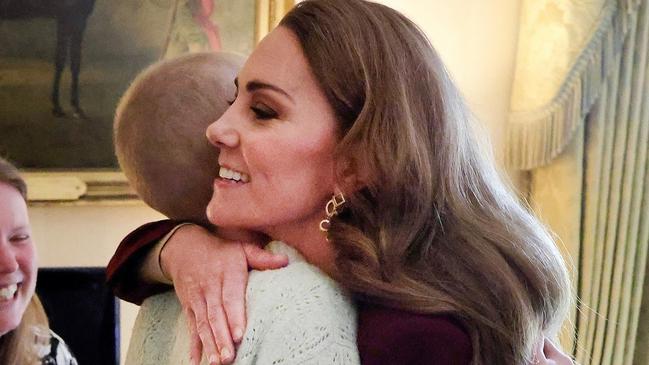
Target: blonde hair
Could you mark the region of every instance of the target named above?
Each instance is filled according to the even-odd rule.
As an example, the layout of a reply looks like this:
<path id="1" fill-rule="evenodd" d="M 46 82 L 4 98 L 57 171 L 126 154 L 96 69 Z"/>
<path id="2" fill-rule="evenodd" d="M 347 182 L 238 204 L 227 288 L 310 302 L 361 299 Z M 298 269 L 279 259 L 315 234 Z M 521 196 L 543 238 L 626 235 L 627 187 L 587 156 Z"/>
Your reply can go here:
<path id="1" fill-rule="evenodd" d="M 0 364 L 27 364 L 29 354 L 26 350 L 30 340 L 32 340 L 31 328 L 35 326 L 40 326 L 46 329 L 49 328 L 48 320 L 39 298 L 34 293 L 29 303 L 17 328 L 1 336 L 0 337 Z M 0 183 L 4 183 L 15 188 L 26 201 L 27 198 L 27 187 L 25 182 L 20 176 L 17 169 L 8 161 L 0 157 Z"/>
<path id="2" fill-rule="evenodd" d="M 43 307 L 37 295 L 34 293 L 25 311 L 18 327 L 3 336 L 0 337 L 0 364 L 29 364 L 34 354 L 30 353 L 30 346 L 33 346 L 34 335 L 31 328 L 38 327 L 42 329 L 49 330 L 49 322 Z"/>
<path id="3" fill-rule="evenodd" d="M 149 205 L 172 219 L 189 220 L 209 225 L 205 209 L 212 195 L 212 183 L 218 173 L 218 150 L 210 144 L 205 136 L 206 127 L 219 118 L 228 106 L 228 100 L 234 97 L 235 90 L 233 81 L 243 61 L 243 57 L 225 53 L 197 53 L 154 64 L 137 76 L 118 104 L 114 122 L 114 144 L 119 163 L 130 183 L 142 199 Z"/>
<path id="4" fill-rule="evenodd" d="M 544 333 L 550 335 L 558 330 L 570 304 L 569 280 L 564 262 L 552 239 L 537 220 L 518 201 L 498 176 L 493 163 L 479 148 L 471 127 L 471 117 L 437 54 L 421 30 L 401 13 L 382 5 L 362 0 L 308 0 L 298 4 L 280 23 L 296 35 L 315 76 L 337 115 L 342 137 L 337 150 L 337 161 L 346 161 L 345 168 L 351 166 L 365 187 L 357 191 L 345 191 L 349 198 L 344 212 L 333 220 L 328 236 L 337 249 L 338 279 L 360 299 L 420 313 L 451 313 L 465 324 L 472 338 L 475 364 L 524 364 L 532 358 L 533 346 Z M 343 180 L 346 173 L 341 167 L 339 177 Z"/>

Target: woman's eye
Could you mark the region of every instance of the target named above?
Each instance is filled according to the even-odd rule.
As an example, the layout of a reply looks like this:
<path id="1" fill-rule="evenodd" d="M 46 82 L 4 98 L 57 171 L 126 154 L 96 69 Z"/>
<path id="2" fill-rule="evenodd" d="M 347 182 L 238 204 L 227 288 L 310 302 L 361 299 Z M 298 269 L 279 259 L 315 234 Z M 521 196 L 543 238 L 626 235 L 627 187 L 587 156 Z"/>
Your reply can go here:
<path id="1" fill-rule="evenodd" d="M 257 119 L 265 120 L 277 118 L 278 116 L 277 112 L 263 105 L 256 105 L 251 107 L 251 109 L 255 115 Z"/>
<path id="2" fill-rule="evenodd" d="M 29 239 L 30 237 L 29 235 L 25 234 L 19 234 L 19 235 L 12 236 L 10 240 L 13 242 L 23 242 Z"/>

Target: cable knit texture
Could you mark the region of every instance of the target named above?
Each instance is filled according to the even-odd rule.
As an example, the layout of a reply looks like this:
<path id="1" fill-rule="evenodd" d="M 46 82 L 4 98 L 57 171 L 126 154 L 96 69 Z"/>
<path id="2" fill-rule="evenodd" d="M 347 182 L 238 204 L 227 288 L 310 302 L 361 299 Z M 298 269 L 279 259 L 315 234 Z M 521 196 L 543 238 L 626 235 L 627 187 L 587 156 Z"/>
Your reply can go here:
<path id="1" fill-rule="evenodd" d="M 346 294 L 335 282 L 314 266 L 307 263 L 295 250 L 281 242 L 272 242 L 266 248 L 273 252 L 287 254 L 290 262 L 287 267 L 276 270 L 250 272 L 247 290 L 247 310 L 248 322 L 243 341 L 238 349 L 235 364 L 360 364 L 356 343 L 356 310 Z M 186 321 L 177 298 L 172 291 L 151 297 L 143 302 L 135 323 L 126 359 L 126 365 L 180 365 L 189 364 L 189 341 Z"/>

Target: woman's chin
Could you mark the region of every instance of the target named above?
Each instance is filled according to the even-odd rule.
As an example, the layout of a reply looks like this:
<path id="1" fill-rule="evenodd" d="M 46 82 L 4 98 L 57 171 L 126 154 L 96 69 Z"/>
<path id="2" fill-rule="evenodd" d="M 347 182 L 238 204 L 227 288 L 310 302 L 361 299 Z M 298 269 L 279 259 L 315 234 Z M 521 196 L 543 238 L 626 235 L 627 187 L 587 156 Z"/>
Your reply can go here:
<path id="1" fill-rule="evenodd" d="M 211 223 L 217 227 L 224 229 L 231 230 L 244 230 L 247 228 L 242 223 L 242 222 L 234 217 L 231 210 L 224 207 L 213 204 L 210 202 L 206 210 L 206 215 L 208 219 Z"/>
<path id="2" fill-rule="evenodd" d="M 217 227 L 232 228 L 232 229 L 237 228 L 231 226 L 230 222 L 221 215 L 217 213 L 216 213 L 208 208 L 207 213 L 207 217 L 210 223 Z"/>
<path id="3" fill-rule="evenodd" d="M 12 305 L 14 306 L 9 306 L 0 310 L 0 337 L 13 330 L 17 328 L 24 314 L 24 309 L 20 310 L 17 305 Z"/>
<path id="4" fill-rule="evenodd" d="M 206 209 L 206 215 L 208 219 L 213 225 L 220 226 L 219 219 L 220 218 L 217 212 L 216 208 L 213 203 L 212 199 L 208 204 L 207 208 Z"/>

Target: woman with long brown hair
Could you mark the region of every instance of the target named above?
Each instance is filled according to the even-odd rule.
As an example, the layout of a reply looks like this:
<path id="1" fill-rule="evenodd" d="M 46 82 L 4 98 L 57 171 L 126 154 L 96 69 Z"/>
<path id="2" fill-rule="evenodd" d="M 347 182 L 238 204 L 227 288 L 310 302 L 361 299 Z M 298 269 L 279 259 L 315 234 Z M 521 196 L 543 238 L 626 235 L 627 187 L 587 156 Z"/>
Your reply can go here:
<path id="1" fill-rule="evenodd" d="M 64 342 L 49 329 L 48 320 L 38 296 L 34 293 L 36 284 L 37 266 L 35 247 L 32 241 L 26 202 L 27 196 L 27 186 L 14 166 L 0 157 L 0 364 L 26 364 L 77 365 L 76 361 L 70 354 Z"/>
<path id="2" fill-rule="evenodd" d="M 369 364 L 392 363 L 437 363 L 446 351 L 458 353 L 446 359 L 467 359 L 474 364 L 523 364 L 533 361 L 540 338 L 555 336 L 571 302 L 567 271 L 556 246 L 541 224 L 520 204 L 499 177 L 488 154 L 481 150 L 472 130 L 471 117 L 436 52 L 416 25 L 398 12 L 379 4 L 358 0 L 312 0 L 299 3 L 255 51 L 237 79 L 238 93 L 231 108 L 208 129 L 208 139 L 220 149 L 220 177 L 215 180 L 214 195 L 206 211 L 212 224 L 263 228 L 262 233 L 287 242 L 301 242 L 301 253 L 350 291 L 359 305 L 358 344 L 362 362 Z M 169 240 L 160 258 L 177 287 L 183 276 L 199 277 L 213 273 L 199 273 L 210 254 L 190 255 L 181 246 L 192 244 L 181 228 Z M 327 106 L 302 111 L 316 96 L 302 92 L 292 73 L 281 65 L 302 56 Z M 210 334 L 222 349 L 232 346 L 222 335 L 242 323 L 214 323 L 220 329 Z M 214 310 L 211 299 L 199 296 L 196 303 L 182 303 L 198 316 Z M 166 227 L 152 235 L 149 225 L 144 242 L 133 235 L 123 245 L 146 246 L 169 231 Z M 335 127 L 320 137 L 334 139 L 330 144 L 308 138 L 310 130 L 325 127 L 330 119 Z M 296 206 L 304 213 L 298 225 L 285 225 Z M 216 301 L 219 310 L 230 313 L 227 303 L 238 303 L 227 296 Z M 116 256 L 110 272 L 119 273 L 119 266 L 132 262 Z M 446 341 L 446 336 L 462 340 L 464 333 L 471 346 Z M 317 154 L 308 154 L 305 143 L 321 146 Z M 127 279 L 116 273 L 112 282 Z M 282 53 L 285 44 L 296 46 Z"/>

